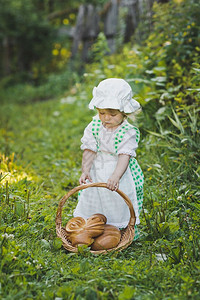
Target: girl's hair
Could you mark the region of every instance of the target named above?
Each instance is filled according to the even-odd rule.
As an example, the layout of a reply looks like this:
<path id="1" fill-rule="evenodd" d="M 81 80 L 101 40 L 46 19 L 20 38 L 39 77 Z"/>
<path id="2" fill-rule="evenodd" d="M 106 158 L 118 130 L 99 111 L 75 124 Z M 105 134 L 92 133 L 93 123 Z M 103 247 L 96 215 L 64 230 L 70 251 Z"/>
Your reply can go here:
<path id="1" fill-rule="evenodd" d="M 125 113 L 127 114 L 124 113 L 125 116 L 131 120 L 134 121 L 136 120 L 136 116 L 143 110 L 140 108 L 139 109 L 132 113 Z"/>
<path id="2" fill-rule="evenodd" d="M 136 115 L 140 113 L 142 110 L 141 108 L 140 108 L 134 112 L 130 113 L 126 113 L 119 111 L 121 110 L 109 108 L 106 110 L 114 111 L 112 110 L 116 110 L 122 113 L 124 117 L 124 118 L 128 118 L 133 121 L 137 120 L 136 119 Z M 98 108 L 97 108 L 96 107 L 97 111 L 102 110 Z"/>

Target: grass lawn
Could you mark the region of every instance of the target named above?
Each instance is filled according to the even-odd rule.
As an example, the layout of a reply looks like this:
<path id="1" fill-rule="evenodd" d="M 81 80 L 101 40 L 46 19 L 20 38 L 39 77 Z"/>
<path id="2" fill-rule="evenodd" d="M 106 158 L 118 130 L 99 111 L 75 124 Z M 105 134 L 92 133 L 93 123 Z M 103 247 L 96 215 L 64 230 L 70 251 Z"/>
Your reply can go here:
<path id="1" fill-rule="evenodd" d="M 77 97 L 74 103 L 68 97 L 64 100 L 58 99 L 24 105 L 18 104 L 4 104 L 1 108 L 1 127 L 0 131 L 1 157 L 1 186 L 0 193 L 1 209 L 0 234 L 1 276 L 0 295 L 1 299 L 151 299 L 199 299 L 200 295 L 199 277 L 200 265 L 199 257 L 200 253 L 199 240 L 199 212 L 200 206 L 197 202 L 199 194 L 195 182 L 190 180 L 190 166 L 182 167 L 181 161 L 187 160 L 184 154 L 175 156 L 166 145 L 166 141 L 152 134 L 143 134 L 138 153 L 138 159 L 144 171 L 145 177 L 145 186 L 144 209 L 140 226 L 141 232 L 141 238 L 122 252 L 96 256 L 86 250 L 79 254 L 67 253 L 56 236 L 55 227 L 55 217 L 59 201 L 66 192 L 77 185 L 80 173 L 81 159 L 80 141 L 84 128 L 90 120 L 92 115 L 88 112 L 87 103 Z M 63 213 L 64 225 L 71 216 L 76 203 L 76 196 L 72 196 L 66 206 Z"/>

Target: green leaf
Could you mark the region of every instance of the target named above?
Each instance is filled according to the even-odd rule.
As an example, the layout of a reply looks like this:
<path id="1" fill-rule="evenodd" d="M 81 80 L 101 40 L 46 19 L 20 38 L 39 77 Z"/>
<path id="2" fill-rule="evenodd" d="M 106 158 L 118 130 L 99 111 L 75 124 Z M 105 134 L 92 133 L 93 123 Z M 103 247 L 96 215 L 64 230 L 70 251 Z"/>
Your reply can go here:
<path id="1" fill-rule="evenodd" d="M 191 68 L 194 70 L 198 72 L 200 72 L 200 69 L 196 68 Z"/>
<path id="2" fill-rule="evenodd" d="M 158 83 L 162 82 L 165 82 L 167 78 L 164 76 L 161 76 L 153 78 L 150 80 L 154 82 L 160 82 Z"/>
<path id="3" fill-rule="evenodd" d="M 158 133 L 147 130 L 146 131 L 152 135 L 159 137 L 164 138 L 164 136 Z"/>
<path id="4" fill-rule="evenodd" d="M 154 201 L 153 203 L 153 207 L 157 207 L 161 205 L 159 202 Z"/>
<path id="5" fill-rule="evenodd" d="M 168 223 L 169 227 L 171 233 L 173 234 L 179 230 L 180 228 L 178 218 L 176 221 L 172 222 L 170 222 Z"/>
<path id="6" fill-rule="evenodd" d="M 41 241 L 41 246 L 45 248 L 46 249 L 50 249 L 50 244 L 47 240 L 43 239 Z"/>
<path id="7" fill-rule="evenodd" d="M 155 114 L 156 119 L 159 121 L 161 121 L 165 119 L 166 115 L 166 107 L 165 106 L 160 108 L 159 108 L 157 112 Z"/>
<path id="8" fill-rule="evenodd" d="M 179 129 L 179 131 L 183 134 L 184 133 L 184 129 L 180 121 L 177 116 L 176 114 L 176 121 L 169 116 L 168 117 L 172 124 L 178 129 Z"/>
<path id="9" fill-rule="evenodd" d="M 174 110 L 172 108 L 173 113 L 177 123 L 179 126 L 181 133 L 184 134 L 184 132 L 185 132 L 180 120 L 178 116 Z"/>
<path id="10" fill-rule="evenodd" d="M 57 250 L 61 248 L 62 247 L 62 243 L 61 239 L 57 238 L 55 238 L 53 244 L 54 249 Z"/>
<path id="11" fill-rule="evenodd" d="M 123 292 L 119 294 L 119 295 L 118 299 L 121 300 L 126 300 L 133 299 L 134 293 L 135 295 L 136 289 L 134 287 L 128 286 L 126 285 L 124 288 Z"/>

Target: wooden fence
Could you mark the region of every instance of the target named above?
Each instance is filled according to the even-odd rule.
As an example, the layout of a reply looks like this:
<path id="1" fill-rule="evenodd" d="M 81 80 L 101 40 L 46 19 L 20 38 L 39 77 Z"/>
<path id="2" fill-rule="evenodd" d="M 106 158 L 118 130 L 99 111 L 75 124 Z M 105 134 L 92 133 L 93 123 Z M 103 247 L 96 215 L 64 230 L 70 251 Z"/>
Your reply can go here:
<path id="1" fill-rule="evenodd" d="M 154 0 L 110 0 L 105 5 L 103 9 L 97 6 L 90 4 L 81 5 L 78 12 L 76 24 L 73 34 L 72 55 L 72 59 L 76 56 L 79 51 L 81 51 L 81 56 L 83 61 L 88 61 L 88 56 L 89 50 L 91 46 L 95 41 L 100 31 L 103 31 L 106 37 L 108 45 L 110 49 L 111 53 L 115 52 L 117 47 L 116 39 L 119 34 L 121 34 L 123 42 L 127 42 L 130 41 L 131 37 L 134 33 L 142 16 L 148 20 L 151 25 L 152 7 Z M 124 23 L 121 29 L 120 27 L 120 21 Z M 124 12 L 122 17 L 119 13 Z"/>

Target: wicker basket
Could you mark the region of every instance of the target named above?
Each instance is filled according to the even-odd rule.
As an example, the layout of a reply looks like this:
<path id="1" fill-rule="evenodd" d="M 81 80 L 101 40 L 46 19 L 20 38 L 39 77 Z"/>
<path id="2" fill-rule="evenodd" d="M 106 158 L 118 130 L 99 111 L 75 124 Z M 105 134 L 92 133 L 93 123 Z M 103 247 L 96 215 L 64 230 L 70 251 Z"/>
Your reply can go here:
<path id="1" fill-rule="evenodd" d="M 90 183 L 88 184 L 81 185 L 76 187 L 70 191 L 60 200 L 56 216 L 56 232 L 58 237 L 62 240 L 64 248 L 69 251 L 72 252 L 78 252 L 78 251 L 77 247 L 72 246 L 71 242 L 67 239 L 66 229 L 62 227 L 62 210 L 65 203 L 68 198 L 72 195 L 80 190 L 87 189 L 85 188 L 92 187 L 98 187 L 107 188 L 106 183 Z M 126 248 L 127 246 L 131 244 L 134 238 L 135 234 L 135 228 L 134 230 L 136 218 L 132 203 L 131 202 L 127 195 L 122 192 L 119 188 L 116 192 L 123 198 L 129 208 L 130 212 L 130 218 L 129 222 L 127 226 L 124 230 L 121 231 L 121 238 L 119 244 L 114 248 L 106 250 L 100 250 L 96 251 L 90 250 L 91 253 L 96 254 L 105 254 L 109 252 L 110 251 L 120 251 Z"/>

